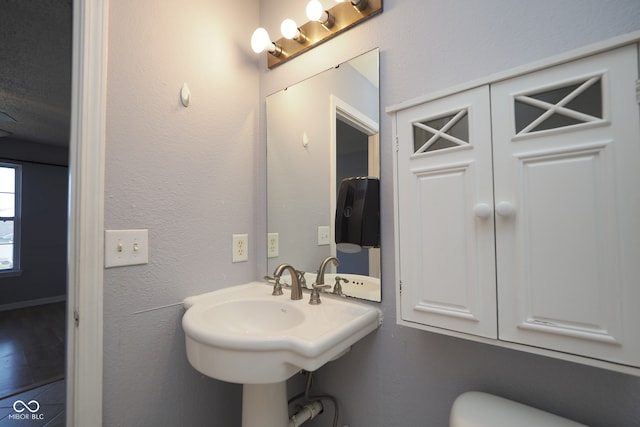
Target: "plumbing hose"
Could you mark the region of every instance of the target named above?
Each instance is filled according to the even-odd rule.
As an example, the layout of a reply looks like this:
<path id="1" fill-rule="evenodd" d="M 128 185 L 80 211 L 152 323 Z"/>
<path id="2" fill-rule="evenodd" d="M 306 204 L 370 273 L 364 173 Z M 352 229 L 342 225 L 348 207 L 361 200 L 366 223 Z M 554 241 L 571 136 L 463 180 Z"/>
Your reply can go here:
<path id="1" fill-rule="evenodd" d="M 289 427 L 298 427 L 305 422 L 314 418 L 323 411 L 323 406 L 320 400 L 309 403 L 300 410 L 290 417 Z"/>
<path id="2" fill-rule="evenodd" d="M 305 391 L 296 395 L 288 400 L 288 405 L 295 401 L 303 397 L 308 401 L 326 400 L 330 400 L 333 404 L 334 408 L 334 417 L 332 427 L 338 427 L 339 409 L 337 399 L 329 395 L 311 396 L 310 391 L 312 383 L 312 372 L 304 371 L 307 376 L 305 388 Z"/>
<path id="3" fill-rule="evenodd" d="M 334 414 L 333 427 L 338 427 L 339 409 L 337 400 L 334 396 L 326 395 L 310 396 L 310 392 L 312 381 L 312 372 L 307 372 L 307 378 L 305 390 L 305 397 L 308 401 L 321 400 L 329 400 L 333 403 L 334 407 Z"/>

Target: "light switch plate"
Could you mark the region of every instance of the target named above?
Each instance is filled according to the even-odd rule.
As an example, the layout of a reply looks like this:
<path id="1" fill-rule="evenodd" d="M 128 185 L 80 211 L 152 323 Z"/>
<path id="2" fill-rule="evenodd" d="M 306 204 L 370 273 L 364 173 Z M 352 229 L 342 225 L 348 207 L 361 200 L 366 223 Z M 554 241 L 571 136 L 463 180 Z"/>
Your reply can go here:
<path id="1" fill-rule="evenodd" d="M 148 264 L 148 229 L 138 229 L 136 230 L 105 230 L 105 268 L 133 265 Z"/>

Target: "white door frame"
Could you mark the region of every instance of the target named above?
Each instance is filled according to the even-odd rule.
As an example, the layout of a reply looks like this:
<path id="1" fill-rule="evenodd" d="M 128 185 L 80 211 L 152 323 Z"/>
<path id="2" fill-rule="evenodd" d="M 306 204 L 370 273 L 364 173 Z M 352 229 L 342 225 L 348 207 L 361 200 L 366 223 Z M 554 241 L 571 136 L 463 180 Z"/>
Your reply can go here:
<path id="1" fill-rule="evenodd" d="M 67 368 L 67 399 L 66 414 L 68 427 L 102 426 L 103 288 L 104 183 L 107 58 L 108 0 L 74 0 L 73 7 L 72 91 L 71 110 L 68 245 Z"/>
<path id="2" fill-rule="evenodd" d="M 336 171 L 337 163 L 337 129 L 336 120 L 339 119 L 368 136 L 369 153 L 376 153 L 374 156 L 370 155 L 368 160 L 370 176 L 379 176 L 379 126 L 377 122 L 373 120 L 353 106 L 344 101 L 332 93 L 330 96 L 330 144 L 329 148 L 330 170 L 330 188 L 329 192 L 330 220 L 330 229 L 335 231 L 335 214 L 337 199 L 337 175 Z M 370 275 L 374 277 L 380 277 L 380 266 L 379 247 L 369 251 L 370 259 Z M 330 252 L 334 257 L 337 253 L 337 247 L 335 241 L 332 237 L 330 245 Z"/>

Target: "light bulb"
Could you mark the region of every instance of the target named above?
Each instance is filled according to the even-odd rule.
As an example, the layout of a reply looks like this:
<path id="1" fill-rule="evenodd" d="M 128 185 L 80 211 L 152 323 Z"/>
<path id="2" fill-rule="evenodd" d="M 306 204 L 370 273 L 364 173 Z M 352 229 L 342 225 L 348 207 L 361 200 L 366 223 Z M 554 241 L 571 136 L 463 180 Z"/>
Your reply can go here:
<path id="1" fill-rule="evenodd" d="M 319 0 L 310 0 L 306 7 L 306 12 L 307 16 L 310 20 L 320 22 L 325 28 L 329 28 L 333 26 L 336 19 L 326 11 Z"/>
<path id="2" fill-rule="evenodd" d="M 320 21 L 323 15 L 324 9 L 322 5 L 319 0 L 310 0 L 306 7 L 306 14 L 309 19 L 315 21 Z"/>
<path id="3" fill-rule="evenodd" d="M 290 19 L 286 19 L 282 21 L 281 28 L 281 32 L 283 36 L 287 39 L 294 39 L 299 33 L 298 27 L 294 20 Z"/>
<path id="4" fill-rule="evenodd" d="M 264 28 L 260 27 L 255 30 L 252 36 L 251 41 L 251 45 L 252 49 L 255 53 L 259 53 L 263 52 L 271 41 L 270 40 L 268 33 Z"/>

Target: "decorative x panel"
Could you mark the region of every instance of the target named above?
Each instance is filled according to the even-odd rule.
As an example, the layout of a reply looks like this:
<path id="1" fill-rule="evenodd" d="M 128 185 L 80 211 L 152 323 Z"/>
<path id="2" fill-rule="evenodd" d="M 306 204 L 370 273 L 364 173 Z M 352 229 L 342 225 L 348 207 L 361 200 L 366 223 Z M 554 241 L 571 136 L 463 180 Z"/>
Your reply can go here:
<path id="1" fill-rule="evenodd" d="M 468 117 L 468 110 L 464 109 L 453 114 L 433 119 L 413 123 L 414 131 L 414 154 L 435 151 L 469 144 Z"/>
<path id="2" fill-rule="evenodd" d="M 589 79 L 550 90 L 526 95 L 515 96 L 515 110 L 516 134 L 521 135 L 539 131 L 553 129 L 602 120 L 602 92 L 601 75 Z"/>

